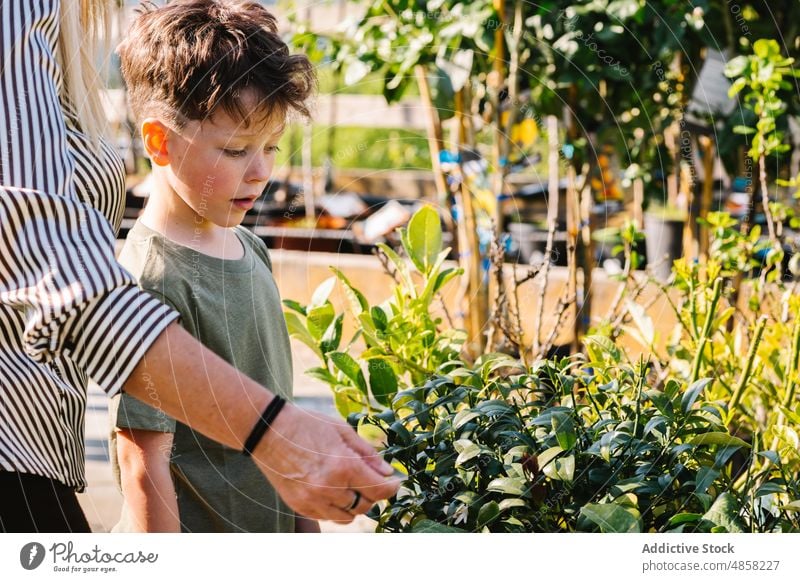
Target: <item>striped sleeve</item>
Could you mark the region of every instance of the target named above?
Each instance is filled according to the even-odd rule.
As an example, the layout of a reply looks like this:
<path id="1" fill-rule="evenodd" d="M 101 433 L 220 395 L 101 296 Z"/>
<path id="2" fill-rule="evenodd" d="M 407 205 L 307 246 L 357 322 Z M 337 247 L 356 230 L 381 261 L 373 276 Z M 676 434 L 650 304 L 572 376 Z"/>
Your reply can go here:
<path id="1" fill-rule="evenodd" d="M 58 30 L 59 1 L 51 0 L 0 0 L 0 199 L 0 302 L 25 314 L 23 348 L 34 361 L 47 362 L 57 355 L 66 355 L 85 368 L 87 374 L 109 393 L 116 393 L 153 342 L 178 314 L 136 287 L 132 277 L 115 261 L 113 231 L 101 214 L 77 200 L 73 181 L 75 169 L 66 142 L 66 129 L 59 100 L 60 72 L 54 55 Z"/>
<path id="2" fill-rule="evenodd" d="M 46 195 L 36 191 L 4 187 L 0 196 L 0 301 L 25 314 L 24 349 L 34 361 L 46 362 L 58 354 L 68 356 L 85 369 L 88 375 L 109 393 L 116 393 L 147 350 L 168 324 L 177 319 L 177 313 L 136 286 L 132 277 L 115 261 L 113 232 L 104 217 L 97 211 L 64 197 Z"/>

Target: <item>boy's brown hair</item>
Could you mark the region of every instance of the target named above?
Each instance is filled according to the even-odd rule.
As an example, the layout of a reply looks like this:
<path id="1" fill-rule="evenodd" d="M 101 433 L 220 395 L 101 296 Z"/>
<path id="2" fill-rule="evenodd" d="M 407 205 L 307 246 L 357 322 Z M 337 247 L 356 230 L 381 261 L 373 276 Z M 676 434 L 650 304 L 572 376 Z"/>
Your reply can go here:
<path id="1" fill-rule="evenodd" d="M 292 55 L 278 34 L 275 17 L 257 2 L 224 0 L 176 0 L 162 7 L 144 6 L 118 50 L 133 112 L 139 120 L 149 116 L 158 116 L 180 128 L 187 120 L 205 120 L 221 107 L 232 117 L 248 124 L 252 111 L 245 107 L 244 94 L 253 92 L 266 119 L 283 117 L 293 110 L 308 118 L 310 112 L 305 102 L 316 86 L 313 67 L 305 55 Z"/>

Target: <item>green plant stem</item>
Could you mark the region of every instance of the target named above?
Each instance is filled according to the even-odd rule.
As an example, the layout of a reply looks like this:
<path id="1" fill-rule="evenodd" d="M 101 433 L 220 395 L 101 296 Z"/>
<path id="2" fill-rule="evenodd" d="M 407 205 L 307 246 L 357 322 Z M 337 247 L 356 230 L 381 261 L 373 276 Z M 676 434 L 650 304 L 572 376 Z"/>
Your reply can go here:
<path id="1" fill-rule="evenodd" d="M 786 372 L 786 384 L 784 398 L 782 403 L 784 407 L 789 407 L 795 395 L 796 384 L 793 378 L 800 362 L 800 317 L 795 319 L 792 345 L 792 349 L 789 367 Z"/>
<path id="2" fill-rule="evenodd" d="M 644 357 L 640 356 L 638 376 L 636 390 L 636 411 L 632 436 L 637 439 L 640 421 L 641 407 L 641 398 L 646 374 L 645 370 Z"/>
<path id="3" fill-rule="evenodd" d="M 753 467 L 755 463 L 756 453 L 758 448 L 759 434 L 757 431 L 754 436 L 751 451 L 751 457 L 747 472 L 746 488 L 745 490 L 750 492 L 751 497 L 750 504 L 751 508 L 755 506 L 754 501 L 754 497 L 755 488 L 751 486 L 747 486 L 750 482 Z M 750 528 L 752 534 L 753 532 L 753 510 L 750 513 Z"/>
<path id="4" fill-rule="evenodd" d="M 669 286 L 665 284 L 660 284 L 659 287 L 666 301 L 675 314 L 677 321 L 684 330 L 695 340 L 697 334 L 693 334 L 691 330 L 682 317 L 681 312 L 677 305 L 674 303 L 669 295 Z"/>
<path id="5" fill-rule="evenodd" d="M 751 374 L 755 358 L 765 327 L 767 321 L 767 317 L 763 315 L 758 320 L 752 342 L 751 343 L 744 369 L 741 377 L 731 397 L 728 407 L 729 412 L 735 410 L 739 404 L 743 395 Z"/>
<path id="6" fill-rule="evenodd" d="M 689 283 L 690 303 L 690 314 L 692 326 L 691 330 L 693 338 L 696 342 L 698 339 L 698 333 L 699 333 L 697 321 L 697 311 L 695 287 L 695 281 L 694 276 L 691 276 Z"/>
<path id="7" fill-rule="evenodd" d="M 721 294 L 722 286 L 722 278 L 717 278 L 712 289 L 712 298 L 706 313 L 706 319 L 700 336 L 696 353 L 692 368 L 691 379 L 691 384 L 699 380 L 701 364 L 703 360 L 703 355 L 708 340 L 711 333 L 711 329 Z"/>
<path id="8" fill-rule="evenodd" d="M 770 243 L 774 248 L 778 243 L 775 229 L 774 220 L 771 210 L 769 206 L 769 199 L 766 166 L 766 154 L 762 152 L 759 158 L 759 175 L 762 193 L 762 200 L 763 208 L 768 229 Z M 760 116 L 763 118 L 769 115 L 765 112 Z M 762 105 L 762 111 L 766 111 L 766 106 Z M 762 136 L 762 142 L 768 136 Z"/>
<path id="9" fill-rule="evenodd" d="M 792 378 L 795 373 L 800 362 L 800 317 L 795 319 L 793 335 L 792 348 L 789 365 L 786 371 L 786 383 L 784 397 L 782 403 L 785 408 L 789 408 L 794 397 L 796 388 L 796 384 Z M 782 426 L 785 421 L 785 416 L 783 410 L 779 410 L 775 424 L 776 428 Z M 776 451 L 779 443 L 779 437 L 776 435 L 773 439 L 771 449 Z M 768 464 L 767 460 L 764 465 Z"/>

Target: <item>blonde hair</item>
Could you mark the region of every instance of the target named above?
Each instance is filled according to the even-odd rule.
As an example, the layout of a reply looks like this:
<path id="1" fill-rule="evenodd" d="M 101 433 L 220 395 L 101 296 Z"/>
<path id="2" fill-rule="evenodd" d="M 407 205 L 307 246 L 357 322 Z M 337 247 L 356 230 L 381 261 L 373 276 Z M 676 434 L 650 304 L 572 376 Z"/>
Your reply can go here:
<path id="1" fill-rule="evenodd" d="M 63 82 L 60 88 L 60 98 L 70 106 L 75 113 L 81 130 L 97 145 L 99 138 L 106 133 L 108 124 L 101 98 L 101 90 L 105 85 L 102 75 L 111 53 L 111 20 L 116 13 L 115 0 L 62 0 L 60 10 L 60 31 L 57 58 L 63 74 Z M 102 56 L 101 66 L 98 68 L 98 50 Z"/>

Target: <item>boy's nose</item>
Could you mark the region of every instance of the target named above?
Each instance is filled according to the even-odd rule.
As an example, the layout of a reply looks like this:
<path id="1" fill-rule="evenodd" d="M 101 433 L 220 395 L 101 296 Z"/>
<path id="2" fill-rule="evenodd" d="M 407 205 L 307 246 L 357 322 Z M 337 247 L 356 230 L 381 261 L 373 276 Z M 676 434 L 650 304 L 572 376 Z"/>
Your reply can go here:
<path id="1" fill-rule="evenodd" d="M 273 156 L 257 156 L 250 165 L 248 169 L 246 180 L 250 182 L 265 182 L 269 180 L 274 163 Z"/>

